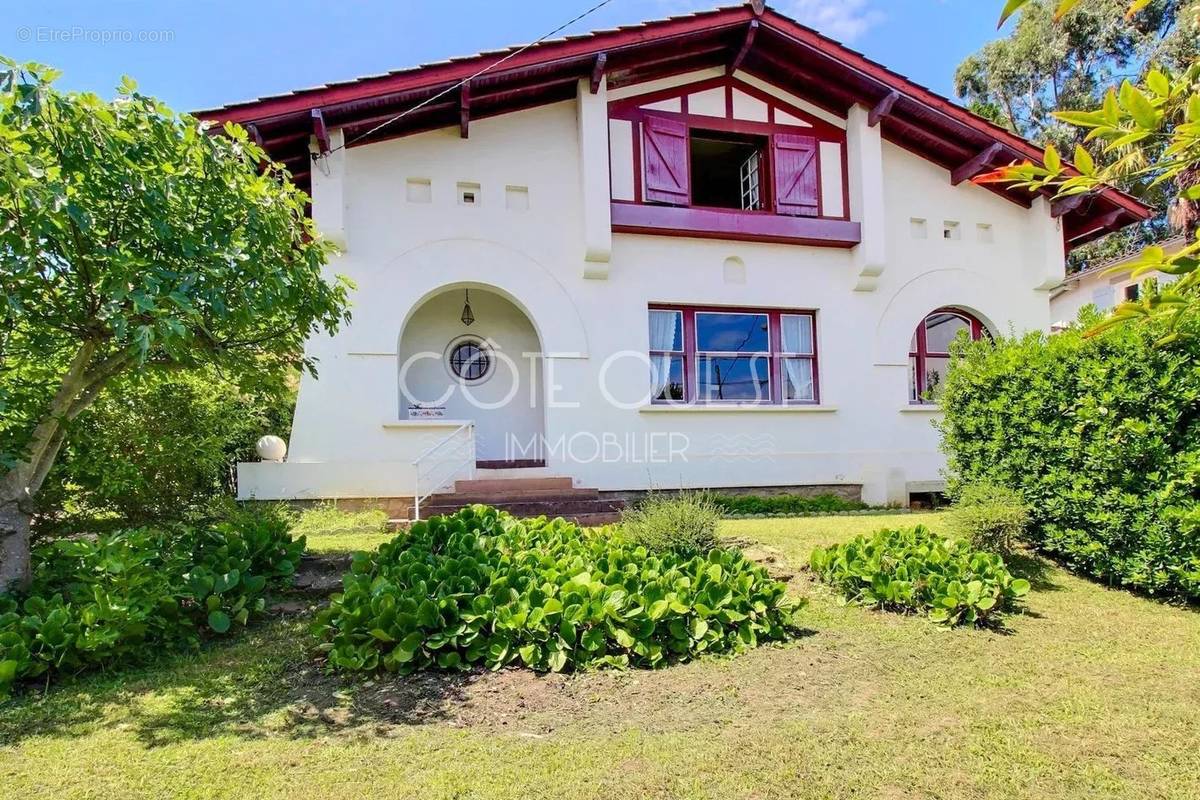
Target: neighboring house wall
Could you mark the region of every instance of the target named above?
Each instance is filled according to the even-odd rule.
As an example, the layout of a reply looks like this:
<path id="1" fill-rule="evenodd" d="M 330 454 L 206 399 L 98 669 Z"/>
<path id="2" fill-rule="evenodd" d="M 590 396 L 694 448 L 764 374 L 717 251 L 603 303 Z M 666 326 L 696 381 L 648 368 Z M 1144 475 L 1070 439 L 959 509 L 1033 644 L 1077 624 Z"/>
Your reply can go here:
<path id="1" fill-rule="evenodd" d="M 1147 280 L 1152 279 L 1163 285 L 1173 282 L 1177 277 L 1156 271 L 1144 274 L 1134 278 L 1128 265 L 1137 260 L 1139 255 L 1136 254 L 1088 269 L 1069 277 L 1051 292 L 1051 316 L 1056 328 L 1065 327 L 1077 319 L 1079 313 L 1085 306 L 1093 305 L 1101 312 L 1109 311 L 1117 305 L 1131 298 L 1130 287 L 1139 286 Z M 1174 238 L 1161 244 L 1168 253 L 1174 253 L 1183 246 L 1183 238 Z"/>
<path id="2" fill-rule="evenodd" d="M 344 229 L 346 251 L 328 266 L 355 281 L 353 321 L 334 337 L 312 339 L 306 353 L 318 360 L 320 377 L 301 384 L 287 465 L 254 465 L 242 475 L 242 496 L 338 496 L 351 476 L 373 474 L 354 495 L 409 494 L 413 475 L 403 467 L 462 419 L 476 420 L 481 458 L 504 457 L 506 435 L 523 439 L 544 430 L 548 469 L 602 490 L 861 483 L 868 502 L 902 502 L 910 489 L 941 480 L 935 407 L 909 404 L 909 351 L 914 328 L 934 309 L 956 306 L 973 314 L 995 335 L 1050 327 L 1048 288 L 1062 280 L 1062 234 L 1043 199 L 1028 210 L 968 182 L 952 187 L 945 170 L 879 138 L 858 108 L 847 126 L 849 217 L 863 223 L 864 243 L 853 249 L 624 233 L 611 234 L 610 245 L 585 207 L 589 132 L 573 100 L 472 122 L 468 140 L 452 128 L 344 150 L 336 193 L 314 168 L 314 217 Z M 652 303 L 815 310 L 820 396 L 815 405 L 671 407 L 649 404 L 648 307 Z M 511 411 L 477 413 L 451 398 L 444 422 L 408 423 L 398 379 L 401 364 L 417 349 L 442 352 L 453 338 L 468 333 L 491 338 L 527 370 Z M 435 389 L 445 365 L 430 360 L 415 373 L 422 391 Z M 477 321 L 469 327 L 458 320 L 467 287 Z M 306 474 L 282 479 L 270 469 L 305 464 Z M 599 120 L 604 133 L 594 145 L 608 162 L 607 119 Z M 518 357 L 541 346 L 543 360 Z M 871 134 L 879 161 L 871 171 Z M 372 473 L 370 464 L 394 465 Z"/>

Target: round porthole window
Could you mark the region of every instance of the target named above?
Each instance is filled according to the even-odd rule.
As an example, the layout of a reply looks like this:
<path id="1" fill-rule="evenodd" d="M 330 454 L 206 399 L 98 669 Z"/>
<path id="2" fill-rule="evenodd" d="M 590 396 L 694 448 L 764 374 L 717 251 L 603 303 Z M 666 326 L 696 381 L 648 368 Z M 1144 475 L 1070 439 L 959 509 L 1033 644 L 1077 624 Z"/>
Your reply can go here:
<path id="1" fill-rule="evenodd" d="M 447 352 L 447 364 L 452 374 L 463 381 L 471 383 L 482 381 L 490 374 L 493 364 L 493 358 L 489 347 L 479 339 L 471 338 L 463 338 L 452 343 Z"/>

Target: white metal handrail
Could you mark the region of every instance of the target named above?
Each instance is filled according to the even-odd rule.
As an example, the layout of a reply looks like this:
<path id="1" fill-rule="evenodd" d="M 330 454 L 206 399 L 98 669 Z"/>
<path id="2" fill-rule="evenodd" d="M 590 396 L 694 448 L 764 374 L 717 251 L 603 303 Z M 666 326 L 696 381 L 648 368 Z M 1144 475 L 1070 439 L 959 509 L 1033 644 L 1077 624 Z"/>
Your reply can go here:
<path id="1" fill-rule="evenodd" d="M 465 468 L 467 479 L 475 478 L 476 452 L 473 422 L 465 422 L 442 439 L 425 450 L 412 462 L 415 472 L 414 503 L 414 520 L 420 520 L 420 503 L 457 479 Z M 451 450 L 440 452 L 464 432 L 466 436 Z M 423 488 L 423 471 L 425 479 Z"/>

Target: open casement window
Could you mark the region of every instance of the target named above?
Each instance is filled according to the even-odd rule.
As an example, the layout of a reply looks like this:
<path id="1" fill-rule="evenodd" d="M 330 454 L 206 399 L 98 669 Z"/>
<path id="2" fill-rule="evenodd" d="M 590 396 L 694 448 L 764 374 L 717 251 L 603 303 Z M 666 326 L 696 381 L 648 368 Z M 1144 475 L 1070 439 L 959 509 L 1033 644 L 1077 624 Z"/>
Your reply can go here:
<path id="1" fill-rule="evenodd" d="M 644 189 L 645 201 L 658 202 L 674 205 L 688 205 L 690 201 L 690 186 L 688 160 L 689 152 L 689 137 L 687 123 L 652 115 L 646 117 L 643 125 L 644 137 L 645 184 Z"/>
<path id="2" fill-rule="evenodd" d="M 773 164 L 775 175 L 775 205 L 777 213 L 801 216 L 819 216 L 818 142 L 814 137 L 789 134 L 775 134 L 772 138 Z"/>
<path id="3" fill-rule="evenodd" d="M 817 404 L 818 400 L 817 359 L 813 312 L 726 308 L 656 307 L 649 310 L 649 353 L 652 402 L 661 403 Z"/>
<path id="4" fill-rule="evenodd" d="M 909 357 L 910 373 L 910 402 L 917 404 L 936 404 L 939 391 L 948 370 L 950 358 L 949 347 L 958 335 L 964 332 L 974 341 L 986 335 L 984 327 L 976 318 L 964 311 L 947 308 L 932 312 L 921 322 L 911 340 Z"/>
<path id="5" fill-rule="evenodd" d="M 784 215 L 814 217 L 820 216 L 819 144 L 815 137 L 796 134 L 750 135 L 690 128 L 686 122 L 658 115 L 646 115 L 643 128 L 644 174 L 644 198 L 648 202 L 676 205 L 754 211 L 772 210 Z M 769 180 L 773 176 L 773 192 L 764 192 Z"/>

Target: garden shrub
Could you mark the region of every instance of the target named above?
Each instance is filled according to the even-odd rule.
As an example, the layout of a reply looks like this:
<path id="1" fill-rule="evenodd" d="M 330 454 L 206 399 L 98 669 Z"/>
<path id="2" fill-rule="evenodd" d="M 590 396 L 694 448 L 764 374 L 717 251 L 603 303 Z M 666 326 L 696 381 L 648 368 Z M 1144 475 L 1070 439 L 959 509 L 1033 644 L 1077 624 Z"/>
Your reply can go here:
<path id="1" fill-rule="evenodd" d="M 1000 485 L 988 482 L 968 484 L 959 488 L 955 504 L 949 515 L 951 528 L 955 534 L 967 539 L 977 549 L 1005 553 L 1011 552 L 1012 545 L 1023 533 L 1029 518 L 1029 510 L 1019 492 Z"/>
<path id="2" fill-rule="evenodd" d="M 632 508 L 621 512 L 621 527 L 634 543 L 641 545 L 653 553 L 674 552 L 685 555 L 705 554 L 719 545 L 717 531 L 721 517 L 721 512 L 706 492 L 685 492 L 669 495 L 650 493 Z"/>
<path id="3" fill-rule="evenodd" d="M 496 669 L 519 663 L 541 672 L 602 666 L 654 667 L 689 659 L 701 653 L 740 652 L 767 640 L 783 640 L 790 635 L 792 612 L 800 603 L 785 597 L 785 587 L 735 550 L 713 549 L 705 557 L 650 553 L 618 529 L 584 529 L 561 519 L 519 520 L 497 509 L 475 505 L 448 516 L 421 521 L 373 553 L 357 553 L 339 594 L 313 625 L 333 669 L 405 672 L 432 667 L 455 669 L 480 664 Z"/>
<path id="4" fill-rule="evenodd" d="M 224 634 L 264 609 L 267 590 L 288 584 L 304 549 L 304 540 L 291 537 L 286 518 L 269 508 L 240 512 L 206 527 L 138 528 L 86 538 L 60 539 L 34 549 L 33 584 L 22 596 L 0 596 L 0 698 L 6 695 L 14 682 L 52 672 L 76 672 L 88 668 L 137 661 L 162 650 L 195 647 L 204 636 Z"/>
<path id="5" fill-rule="evenodd" d="M 943 446 L 947 454 L 951 494 L 968 483 L 986 481 L 1018 490 L 1028 505 L 1031 517 L 1025 538 L 1075 569 L 1107 582 L 1158 595 L 1200 598 L 1200 354 L 1200 339 L 1194 329 L 1174 344 L 1155 346 L 1162 331 L 1153 325 L 1128 325 L 1088 338 L 1079 327 L 1051 336 L 1035 333 L 1019 338 L 956 344 L 951 368 L 941 397 Z"/>
<path id="6" fill-rule="evenodd" d="M 852 501 L 830 494 L 813 496 L 793 495 L 770 495 L 766 496 L 746 495 L 728 495 L 716 494 L 711 496 L 712 502 L 726 514 L 759 514 L 763 515 L 782 514 L 807 514 L 836 513 L 867 509 L 867 505 L 858 501 Z"/>
<path id="7" fill-rule="evenodd" d="M 78 418 L 38 501 L 44 512 L 39 528 L 95 530 L 94 517 L 111 516 L 119 526 L 205 517 L 213 499 L 235 494 L 235 462 L 256 460 L 255 443 L 266 432 L 287 437 L 294 400 L 288 380 L 268 380 L 254 387 L 241 387 L 211 368 L 206 370 L 123 376 Z"/>
<path id="8" fill-rule="evenodd" d="M 888 609 L 924 613 L 934 622 L 951 626 L 960 624 L 981 625 L 1011 606 L 1031 588 L 1027 580 L 1013 578 L 999 555 L 973 549 L 965 540 L 942 537 L 922 526 L 910 529 L 883 529 L 870 536 L 861 535 L 846 543 L 813 550 L 809 565 L 821 579 L 835 587 L 851 602 Z"/>

